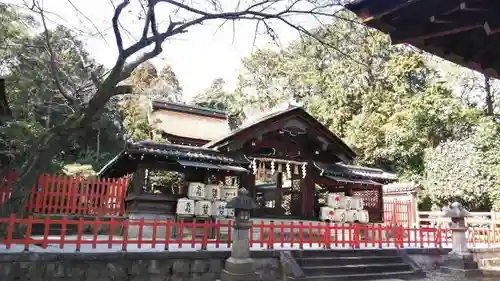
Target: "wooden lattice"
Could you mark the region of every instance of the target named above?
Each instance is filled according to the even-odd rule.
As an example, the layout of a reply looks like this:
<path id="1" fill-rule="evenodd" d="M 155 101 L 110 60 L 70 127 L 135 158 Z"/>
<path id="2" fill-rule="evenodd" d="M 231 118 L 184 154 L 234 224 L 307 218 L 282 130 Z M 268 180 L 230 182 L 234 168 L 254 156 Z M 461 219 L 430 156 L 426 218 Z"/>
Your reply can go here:
<path id="1" fill-rule="evenodd" d="M 369 186 L 362 189 L 352 189 L 352 196 L 358 196 L 363 198 L 364 205 L 364 209 L 368 211 L 371 222 L 380 221 L 382 218 L 382 212 L 381 208 L 382 204 L 382 199 L 380 195 L 380 187 L 376 186 Z"/>

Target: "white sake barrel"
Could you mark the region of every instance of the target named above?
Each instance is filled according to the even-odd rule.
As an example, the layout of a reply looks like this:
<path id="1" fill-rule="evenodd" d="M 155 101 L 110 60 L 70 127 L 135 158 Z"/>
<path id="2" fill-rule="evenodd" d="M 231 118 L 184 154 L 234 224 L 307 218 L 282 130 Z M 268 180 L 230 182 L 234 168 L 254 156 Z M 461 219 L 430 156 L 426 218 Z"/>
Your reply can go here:
<path id="1" fill-rule="evenodd" d="M 211 214 L 212 216 L 221 218 L 222 217 L 226 217 L 226 206 L 227 202 L 223 201 L 215 201 L 212 205 L 212 210 Z"/>
<path id="2" fill-rule="evenodd" d="M 198 200 L 205 199 L 205 184 L 197 182 L 190 182 L 188 186 L 188 198 Z"/>
<path id="3" fill-rule="evenodd" d="M 234 209 L 230 208 L 226 208 L 225 211 L 226 209 L 225 213 L 226 211 L 226 217 L 231 218 L 233 218 L 235 215 Z"/>
<path id="4" fill-rule="evenodd" d="M 334 215 L 334 221 L 337 222 L 343 223 L 346 222 L 346 210 L 344 209 L 336 209 Z"/>
<path id="5" fill-rule="evenodd" d="M 322 207 L 320 207 L 320 220 L 324 221 L 327 220 L 334 221 L 334 217 L 335 211 L 333 208 L 326 206 Z"/>
<path id="6" fill-rule="evenodd" d="M 353 195 L 351 202 L 351 209 L 354 210 L 362 210 L 364 209 L 364 205 L 363 198 L 361 197 L 356 196 L 354 197 Z"/>
<path id="7" fill-rule="evenodd" d="M 189 217 L 193 216 L 195 213 L 195 201 L 191 199 L 185 198 L 179 198 L 177 204 L 176 212 L 178 216 Z"/>
<path id="8" fill-rule="evenodd" d="M 337 209 L 342 208 L 341 203 L 341 201 L 342 195 L 337 194 L 333 193 L 328 193 L 327 198 L 327 206 L 333 208 L 333 209 Z"/>
<path id="9" fill-rule="evenodd" d="M 207 184 L 209 185 L 205 185 L 205 199 L 210 200 L 220 200 L 221 198 L 221 188 L 219 185 L 211 184 Z"/>
<path id="10" fill-rule="evenodd" d="M 352 223 L 359 221 L 358 215 L 358 211 L 356 210 L 347 210 L 346 215 L 346 221 Z"/>
<path id="11" fill-rule="evenodd" d="M 230 200 L 238 195 L 238 189 L 233 187 L 234 186 L 225 186 L 223 189 L 222 199 L 226 201 L 230 201 Z"/>
<path id="12" fill-rule="evenodd" d="M 202 201 L 196 201 L 195 204 L 195 216 L 198 217 L 207 217 L 211 216 L 212 208 L 212 204 L 210 201 L 204 200 L 200 200 Z"/>
<path id="13" fill-rule="evenodd" d="M 360 210 L 362 211 L 358 211 L 357 217 L 358 215 L 358 221 L 361 223 L 369 223 L 369 215 L 368 211 L 364 210 Z"/>
<path id="14" fill-rule="evenodd" d="M 347 196 L 343 196 L 341 200 L 341 205 L 343 209 L 350 210 L 352 205 L 352 197 Z"/>

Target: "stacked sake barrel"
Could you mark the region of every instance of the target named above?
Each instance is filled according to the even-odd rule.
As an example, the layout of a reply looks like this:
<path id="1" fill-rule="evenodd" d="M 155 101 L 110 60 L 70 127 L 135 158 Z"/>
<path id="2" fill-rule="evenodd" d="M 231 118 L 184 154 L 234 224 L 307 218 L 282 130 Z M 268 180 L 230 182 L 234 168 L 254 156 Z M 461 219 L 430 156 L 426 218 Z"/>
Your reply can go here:
<path id="1" fill-rule="evenodd" d="M 327 206 L 321 207 L 320 210 L 320 219 L 325 222 L 326 220 L 338 223 L 352 223 L 356 222 L 363 223 L 369 223 L 369 217 L 368 213 L 364 208 L 364 203 L 362 197 L 351 197 L 340 194 L 333 193 L 329 193 L 327 196 Z"/>
<path id="2" fill-rule="evenodd" d="M 238 189 L 232 186 L 225 186 L 213 184 L 207 184 L 196 182 L 190 182 L 188 188 L 188 197 L 179 199 L 177 205 L 177 215 L 180 217 L 192 217 L 207 218 L 212 217 L 217 218 L 234 217 L 234 210 L 226 208 L 227 202 L 237 195 Z"/>

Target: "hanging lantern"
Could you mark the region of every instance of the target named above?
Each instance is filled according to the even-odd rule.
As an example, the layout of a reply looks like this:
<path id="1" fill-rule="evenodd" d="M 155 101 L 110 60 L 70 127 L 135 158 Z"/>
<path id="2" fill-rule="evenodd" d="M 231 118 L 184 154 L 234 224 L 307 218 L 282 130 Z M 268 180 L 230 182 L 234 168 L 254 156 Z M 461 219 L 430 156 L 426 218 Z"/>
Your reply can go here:
<path id="1" fill-rule="evenodd" d="M 299 173 L 299 167 L 296 165 L 294 165 L 294 175 L 298 175 Z"/>
<path id="2" fill-rule="evenodd" d="M 302 177 L 305 178 L 306 176 L 307 171 L 306 166 L 306 164 L 303 164 L 302 169 Z"/>

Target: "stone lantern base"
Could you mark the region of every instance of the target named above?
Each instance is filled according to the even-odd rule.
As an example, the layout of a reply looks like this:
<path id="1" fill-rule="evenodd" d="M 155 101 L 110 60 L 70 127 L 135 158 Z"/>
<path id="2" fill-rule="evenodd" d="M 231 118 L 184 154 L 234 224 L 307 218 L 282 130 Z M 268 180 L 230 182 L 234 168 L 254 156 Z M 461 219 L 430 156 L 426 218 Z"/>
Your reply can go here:
<path id="1" fill-rule="evenodd" d="M 445 273 L 449 273 L 455 276 L 474 277 L 483 275 L 479 268 L 477 262 L 473 258 L 472 254 L 466 255 L 458 255 L 451 252 L 448 258 L 441 267 L 441 271 Z"/>
<path id="2" fill-rule="evenodd" d="M 228 258 L 225 264 L 225 268 L 221 271 L 221 281 L 261 281 L 260 277 L 254 270 L 253 264 L 253 260 L 249 258 L 250 259 L 242 259 Z"/>

